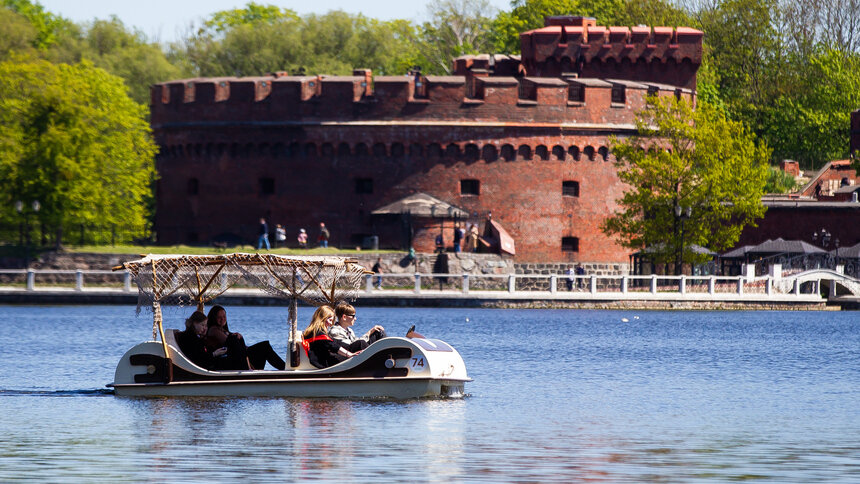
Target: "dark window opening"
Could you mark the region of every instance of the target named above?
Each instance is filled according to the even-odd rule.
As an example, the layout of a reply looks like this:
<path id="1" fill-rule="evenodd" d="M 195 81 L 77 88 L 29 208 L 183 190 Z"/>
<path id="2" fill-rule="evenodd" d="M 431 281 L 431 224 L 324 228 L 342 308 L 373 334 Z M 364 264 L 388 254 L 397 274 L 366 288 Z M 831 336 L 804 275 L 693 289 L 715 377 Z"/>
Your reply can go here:
<path id="1" fill-rule="evenodd" d="M 562 251 L 567 252 L 579 252 L 579 239 L 576 237 L 562 237 Z"/>
<path id="2" fill-rule="evenodd" d="M 355 194 L 373 194 L 373 179 L 369 178 L 355 178 Z"/>
<path id="3" fill-rule="evenodd" d="M 199 182 L 197 178 L 189 178 L 187 181 L 187 195 L 199 195 Z"/>
<path id="4" fill-rule="evenodd" d="M 614 86 L 611 91 L 611 102 L 613 103 L 622 104 L 626 103 L 626 94 L 624 86 Z"/>
<path id="5" fill-rule="evenodd" d="M 275 190 L 275 183 L 273 178 L 264 177 L 259 179 L 259 191 L 261 195 L 269 195 L 274 194 Z"/>
<path id="6" fill-rule="evenodd" d="M 460 181 L 460 189 L 461 195 L 480 195 L 480 181 L 473 179 L 465 179 Z"/>
<path id="7" fill-rule="evenodd" d="M 562 195 L 565 196 L 575 197 L 579 197 L 579 181 L 562 181 Z"/>
<path id="8" fill-rule="evenodd" d="M 569 85 L 569 101 L 574 102 L 584 102 L 584 89 L 582 85 L 574 84 Z"/>

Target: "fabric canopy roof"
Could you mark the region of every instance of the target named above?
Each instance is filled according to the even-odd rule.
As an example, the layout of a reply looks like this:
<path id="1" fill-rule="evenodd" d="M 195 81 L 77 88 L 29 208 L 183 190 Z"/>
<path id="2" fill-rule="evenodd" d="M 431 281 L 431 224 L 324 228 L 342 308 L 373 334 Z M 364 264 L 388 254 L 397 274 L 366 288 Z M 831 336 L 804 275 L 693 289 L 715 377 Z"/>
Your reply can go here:
<path id="1" fill-rule="evenodd" d="M 469 216 L 469 212 L 454 206 L 425 193 L 419 192 L 379 208 L 372 212 L 373 215 L 390 215 L 408 213 L 413 216 L 420 217 L 455 219 L 467 219 Z"/>

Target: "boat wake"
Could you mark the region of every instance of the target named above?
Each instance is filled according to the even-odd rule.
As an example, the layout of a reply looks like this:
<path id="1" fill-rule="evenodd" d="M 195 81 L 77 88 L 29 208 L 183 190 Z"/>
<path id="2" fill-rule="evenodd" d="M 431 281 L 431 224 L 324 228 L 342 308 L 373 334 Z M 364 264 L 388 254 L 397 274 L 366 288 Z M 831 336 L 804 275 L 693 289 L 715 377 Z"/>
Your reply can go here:
<path id="1" fill-rule="evenodd" d="M 0 389 L 0 397 L 7 396 L 85 396 L 94 396 L 113 395 L 114 391 L 111 389 L 91 389 L 69 390 L 57 390 L 53 391 L 41 390 Z"/>

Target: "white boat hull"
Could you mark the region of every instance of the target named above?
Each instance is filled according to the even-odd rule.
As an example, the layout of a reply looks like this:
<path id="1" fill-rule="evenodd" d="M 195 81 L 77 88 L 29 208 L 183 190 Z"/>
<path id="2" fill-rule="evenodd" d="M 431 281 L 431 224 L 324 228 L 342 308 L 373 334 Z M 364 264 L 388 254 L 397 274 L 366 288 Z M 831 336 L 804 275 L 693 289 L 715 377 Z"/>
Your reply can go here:
<path id="1" fill-rule="evenodd" d="M 401 399 L 463 395 L 465 383 L 469 381 L 462 358 L 454 348 L 439 340 L 425 339 L 386 338 L 375 343 L 358 355 L 331 368 L 317 369 L 309 365 L 305 356 L 297 369 L 240 371 L 208 371 L 193 364 L 179 351 L 171 330 L 166 337 L 171 355 L 170 360 L 163 359 L 163 344 L 153 341 L 142 343 L 129 350 L 119 362 L 112 386 L 118 396 L 214 396 L 372 398 L 388 398 Z"/>

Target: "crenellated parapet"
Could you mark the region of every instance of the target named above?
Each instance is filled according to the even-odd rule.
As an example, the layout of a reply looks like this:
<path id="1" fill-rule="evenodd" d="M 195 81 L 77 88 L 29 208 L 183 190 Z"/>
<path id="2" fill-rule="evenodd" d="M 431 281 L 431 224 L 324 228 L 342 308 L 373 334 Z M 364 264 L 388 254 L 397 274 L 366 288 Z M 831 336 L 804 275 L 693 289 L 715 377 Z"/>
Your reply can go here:
<path id="1" fill-rule="evenodd" d="M 566 78 L 495 76 L 476 77 L 460 76 L 374 76 L 368 71 L 362 71 L 363 75 L 345 76 L 266 76 L 242 78 L 195 78 L 157 84 L 152 87 L 151 104 L 152 123 L 156 127 L 170 123 L 221 122 L 292 122 L 310 124 L 322 122 L 442 122 L 565 123 L 631 123 L 634 115 L 644 104 L 646 96 L 653 94 L 694 99 L 694 91 L 659 83 L 643 83 L 619 79 Z"/>
<path id="2" fill-rule="evenodd" d="M 659 82 L 695 89 L 695 74 L 702 61 L 703 31 L 684 27 L 611 27 L 597 26 L 593 18 L 566 16 L 547 18 L 545 27 L 520 34 L 522 67 L 529 76 L 557 77 L 562 76 L 622 78 L 630 80 Z"/>

